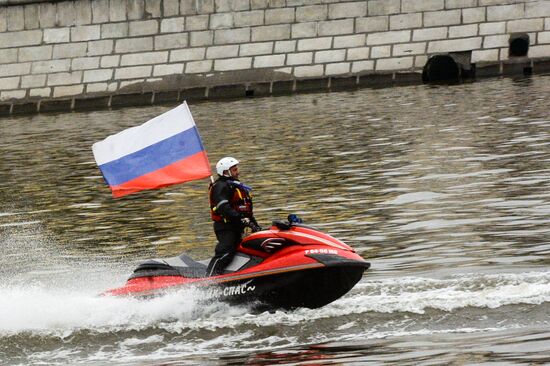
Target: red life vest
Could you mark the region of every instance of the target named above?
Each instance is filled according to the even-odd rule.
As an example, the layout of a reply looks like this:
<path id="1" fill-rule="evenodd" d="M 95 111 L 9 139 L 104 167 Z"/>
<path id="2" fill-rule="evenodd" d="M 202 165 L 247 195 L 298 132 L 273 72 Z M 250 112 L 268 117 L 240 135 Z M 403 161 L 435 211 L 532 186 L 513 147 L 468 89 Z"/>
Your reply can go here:
<path id="1" fill-rule="evenodd" d="M 240 187 L 235 184 L 228 183 L 233 191 L 232 195 L 228 203 L 231 207 L 234 210 L 242 216 L 240 217 L 246 217 L 250 218 L 253 216 L 252 205 L 252 198 L 248 190 Z M 211 213 L 211 217 L 213 221 L 220 222 L 229 222 L 222 215 L 218 213 L 216 205 L 213 201 L 212 194 L 212 183 L 209 190 L 209 196 Z"/>

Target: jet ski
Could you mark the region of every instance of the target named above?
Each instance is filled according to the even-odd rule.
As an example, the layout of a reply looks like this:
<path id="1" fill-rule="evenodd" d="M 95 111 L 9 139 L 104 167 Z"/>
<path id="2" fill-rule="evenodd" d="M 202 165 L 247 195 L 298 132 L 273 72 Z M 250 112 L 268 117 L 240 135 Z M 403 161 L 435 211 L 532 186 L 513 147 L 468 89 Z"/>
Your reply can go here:
<path id="1" fill-rule="evenodd" d="M 234 258 L 221 275 L 208 277 L 206 271 L 209 260 L 196 261 L 185 254 L 170 258 L 149 260 L 139 264 L 123 287 L 108 290 L 104 295 L 146 297 L 160 295 L 168 291 L 191 287 L 204 290 L 207 297 L 213 297 L 222 301 L 239 304 L 254 304 L 270 309 L 319 308 L 334 301 L 350 291 L 361 278 L 370 265 L 349 246 L 337 239 L 314 228 L 297 222 L 277 220 L 268 229 L 259 231 L 246 236 L 238 246 Z"/>

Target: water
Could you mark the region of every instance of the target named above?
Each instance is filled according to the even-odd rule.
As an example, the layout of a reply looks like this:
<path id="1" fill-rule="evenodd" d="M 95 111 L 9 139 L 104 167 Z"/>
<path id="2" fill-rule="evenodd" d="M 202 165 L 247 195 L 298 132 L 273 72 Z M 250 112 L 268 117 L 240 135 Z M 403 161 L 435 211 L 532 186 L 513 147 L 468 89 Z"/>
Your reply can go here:
<path id="1" fill-rule="evenodd" d="M 202 301 L 201 292 L 182 292 L 151 300 L 99 297 L 101 291 L 122 285 L 140 259 L 177 255 L 184 250 L 199 260 L 212 254 L 214 238 L 209 220 L 206 180 L 112 200 L 93 160 L 90 145 L 106 136 L 142 122 L 171 108 L 164 106 L 109 111 L 16 117 L 0 120 L 0 314 L 0 364 L 166 365 L 371 364 L 436 365 L 441 363 L 519 365 L 550 363 L 550 76 L 537 76 L 527 79 L 497 79 L 455 86 L 420 86 L 194 104 L 190 105 L 212 164 L 226 154 L 240 158 L 242 180 L 253 186 L 257 218 L 264 225 L 291 212 L 351 245 L 373 266 L 347 296 L 322 308 L 257 314 L 244 307 Z"/>

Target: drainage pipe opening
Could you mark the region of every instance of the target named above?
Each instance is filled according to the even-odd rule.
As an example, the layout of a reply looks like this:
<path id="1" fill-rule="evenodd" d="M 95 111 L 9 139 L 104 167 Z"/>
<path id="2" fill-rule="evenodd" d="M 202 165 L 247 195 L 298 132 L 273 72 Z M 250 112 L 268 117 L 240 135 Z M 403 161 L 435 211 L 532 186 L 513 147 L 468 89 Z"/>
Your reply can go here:
<path id="1" fill-rule="evenodd" d="M 520 57 L 527 56 L 529 48 L 529 34 L 514 34 L 510 36 L 509 43 L 509 57 Z"/>
<path id="2" fill-rule="evenodd" d="M 423 82 L 428 83 L 433 82 L 437 82 L 448 81 L 455 82 L 459 81 L 460 75 L 460 70 L 459 66 L 451 56 L 447 55 L 437 55 L 430 58 L 424 67 L 422 75 Z"/>

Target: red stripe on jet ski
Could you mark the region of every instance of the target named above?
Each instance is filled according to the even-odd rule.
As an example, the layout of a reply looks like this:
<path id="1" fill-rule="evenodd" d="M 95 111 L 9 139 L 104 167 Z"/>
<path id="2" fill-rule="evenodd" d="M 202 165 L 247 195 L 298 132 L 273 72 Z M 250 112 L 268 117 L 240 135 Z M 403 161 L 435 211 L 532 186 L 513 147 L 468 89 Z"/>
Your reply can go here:
<path id="1" fill-rule="evenodd" d="M 291 272 L 306 269 L 312 269 L 316 268 L 325 267 L 325 265 L 318 263 L 313 263 L 309 264 L 301 265 L 297 266 L 287 267 L 279 269 L 267 270 L 252 273 L 233 276 L 221 275 L 219 279 L 214 283 L 223 283 L 231 281 L 259 277 L 269 275 Z M 213 280 L 219 277 L 212 277 Z"/>

